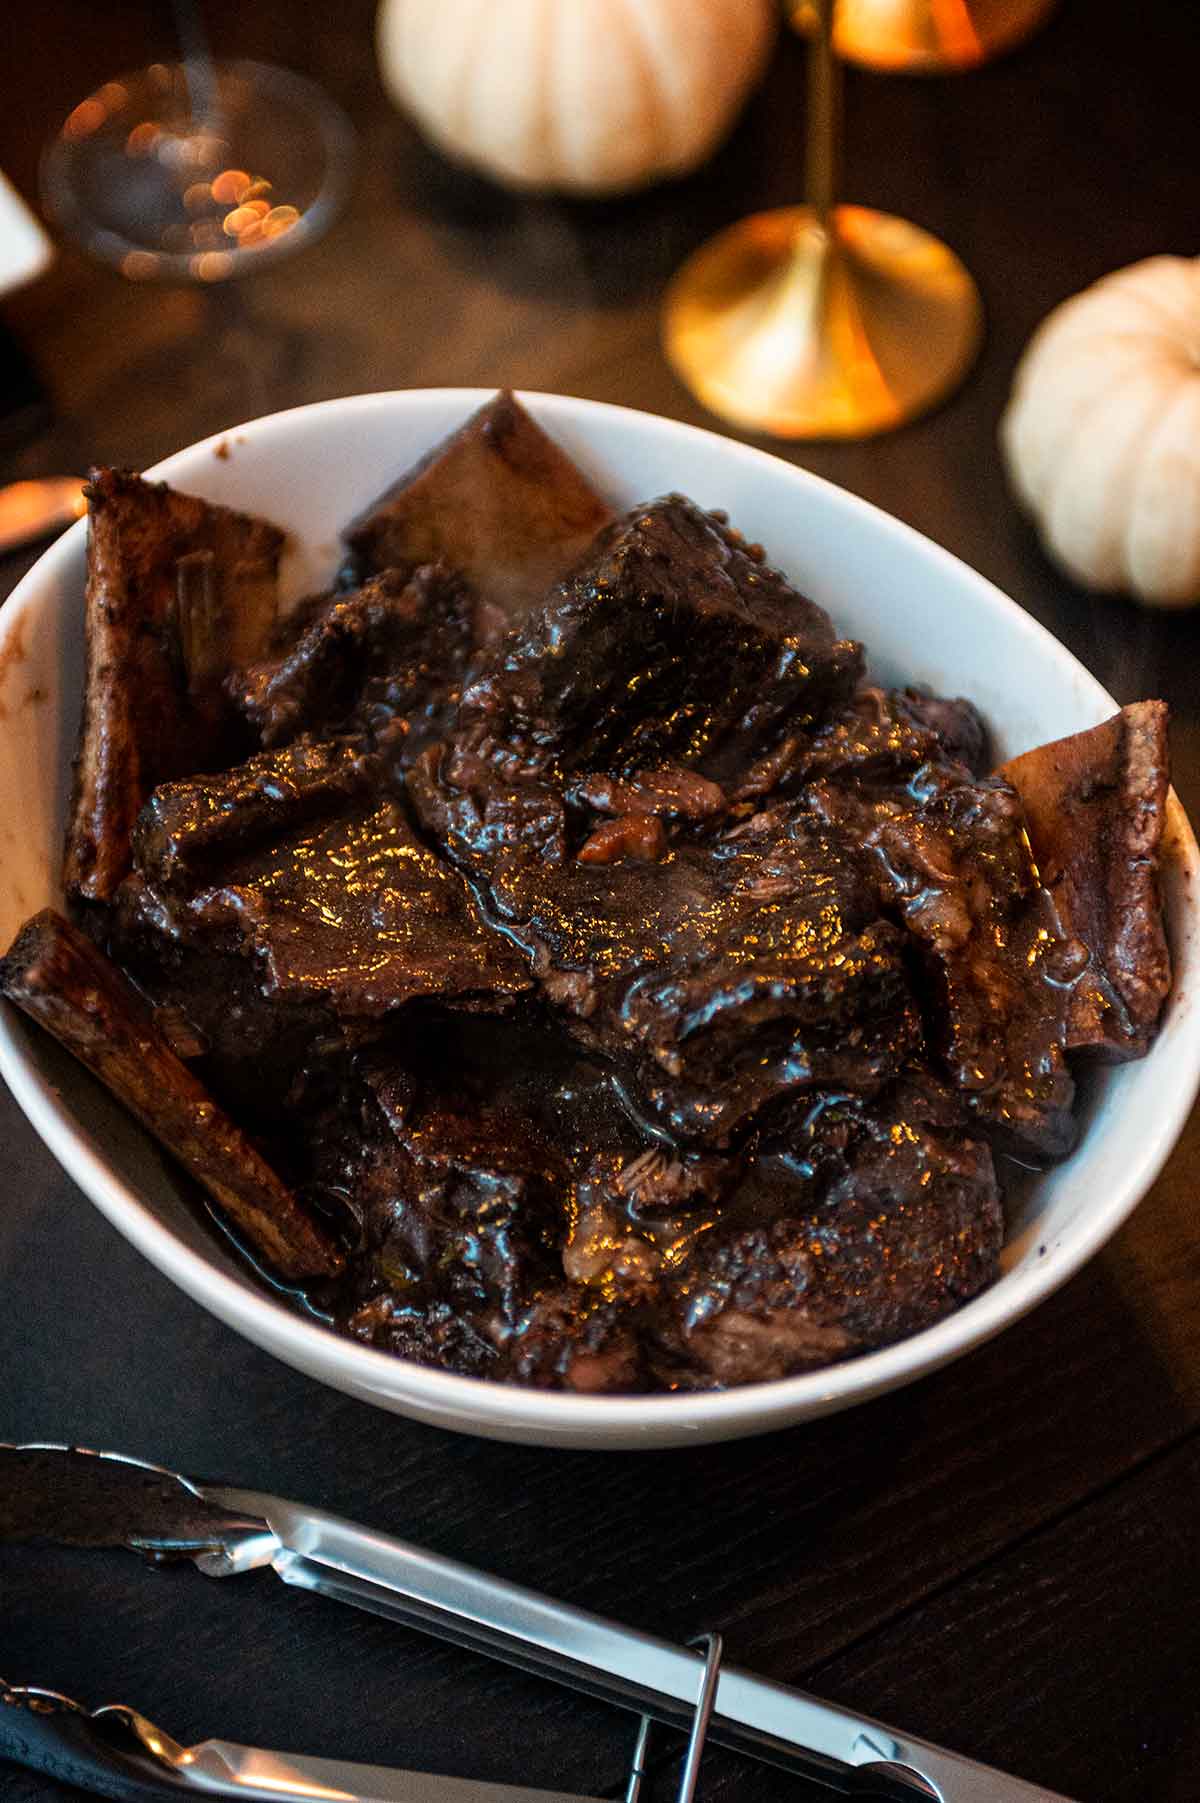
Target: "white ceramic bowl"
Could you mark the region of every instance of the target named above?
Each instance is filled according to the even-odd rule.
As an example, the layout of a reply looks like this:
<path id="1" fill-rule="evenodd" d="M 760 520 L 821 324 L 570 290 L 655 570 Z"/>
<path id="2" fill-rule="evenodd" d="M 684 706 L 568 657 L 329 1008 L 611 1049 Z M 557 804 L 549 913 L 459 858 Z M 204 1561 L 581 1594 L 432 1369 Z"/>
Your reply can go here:
<path id="1" fill-rule="evenodd" d="M 1198 849 L 1179 804 L 1172 798 L 1165 889 L 1177 976 L 1162 1032 L 1147 1060 L 1096 1076 L 1084 1098 L 1085 1130 L 1074 1157 L 1009 1197 L 1011 1228 L 1000 1281 L 949 1319 L 900 1344 L 809 1375 L 712 1394 L 615 1398 L 543 1393 L 430 1371 L 336 1336 L 286 1308 L 253 1283 L 193 1214 L 169 1165 L 141 1130 L 60 1050 L 6 1007 L 0 1020 L 0 1068 L 34 1126 L 74 1180 L 128 1239 L 187 1293 L 254 1342 L 301 1370 L 361 1399 L 445 1427 L 518 1442 L 614 1448 L 658 1447 L 743 1436 L 825 1414 L 914 1380 L 1001 1331 L 1065 1281 L 1120 1226 L 1155 1178 L 1182 1127 L 1200 1080 Z M 533 413 L 607 492 L 629 505 L 675 488 L 707 506 L 721 506 L 846 632 L 866 640 L 872 670 L 884 681 L 916 680 L 971 697 L 985 712 L 1002 757 L 1101 721 L 1116 705 L 1074 658 L 1011 601 L 947 553 L 871 506 L 770 455 L 658 417 L 558 396 L 525 396 Z M 324 584 L 337 562 L 339 526 L 487 397 L 484 391 L 434 390 L 359 396 L 272 416 L 179 453 L 153 472 L 190 491 L 272 517 L 295 535 L 284 577 L 291 595 Z M 6 945 L 24 917 L 56 898 L 65 803 L 79 710 L 85 526 L 79 523 L 46 553 L 0 612 L 0 937 Z"/>

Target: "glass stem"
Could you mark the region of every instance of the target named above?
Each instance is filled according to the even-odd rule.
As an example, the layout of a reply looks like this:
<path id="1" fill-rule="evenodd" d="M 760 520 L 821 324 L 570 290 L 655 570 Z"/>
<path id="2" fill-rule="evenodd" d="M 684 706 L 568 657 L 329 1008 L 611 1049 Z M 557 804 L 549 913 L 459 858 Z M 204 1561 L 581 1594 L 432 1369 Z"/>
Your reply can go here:
<path id="1" fill-rule="evenodd" d="M 219 136 L 221 125 L 218 108 L 216 72 L 205 21 L 199 0 L 172 0 L 171 6 L 189 95 L 189 107 L 193 128 Z"/>
<path id="2" fill-rule="evenodd" d="M 807 199 L 821 228 L 829 231 L 840 185 L 841 92 L 841 67 L 833 47 L 833 19 L 835 0 L 810 0 L 816 27 L 809 46 L 806 158 Z"/>

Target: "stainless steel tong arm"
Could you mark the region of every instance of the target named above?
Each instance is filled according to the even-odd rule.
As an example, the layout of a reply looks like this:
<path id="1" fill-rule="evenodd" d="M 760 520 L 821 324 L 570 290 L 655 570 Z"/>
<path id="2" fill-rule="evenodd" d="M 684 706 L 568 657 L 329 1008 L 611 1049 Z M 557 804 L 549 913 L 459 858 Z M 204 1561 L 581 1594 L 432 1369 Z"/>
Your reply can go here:
<path id="1" fill-rule="evenodd" d="M 269 1565 L 289 1584 L 341 1600 L 686 1730 L 691 1726 L 705 1668 L 702 1656 L 330 1514 L 267 1494 L 200 1482 L 119 1456 L 63 1447 L 0 1447 L 0 1538 L 66 1540 L 77 1544 L 129 1546 L 153 1558 L 189 1558 L 209 1576 L 227 1576 Z M 709 1734 L 712 1740 L 809 1778 L 845 1795 L 952 1803 L 1069 1803 L 1066 1799 L 855 1713 L 731 1666 L 721 1666 Z"/>
<path id="2" fill-rule="evenodd" d="M 223 1799 L 230 1803 L 600 1803 L 600 1799 L 280 1752 L 214 1739 L 186 1747 L 136 1710 L 118 1703 L 90 1710 L 69 1697 L 37 1687 L 10 1685 L 0 1678 L 0 1761 L 11 1761 L 119 1803 L 180 1803 L 180 1799 Z"/>
<path id="3" fill-rule="evenodd" d="M 235 1518 L 260 1517 L 278 1542 L 269 1562 L 286 1583 L 344 1601 L 685 1729 L 690 1724 L 704 1661 L 697 1654 L 329 1514 L 261 1493 L 201 1485 L 201 1494 Z M 711 1739 L 849 1794 L 933 1799 L 935 1803 L 1068 1803 L 1064 1798 L 808 1695 L 731 1666 L 722 1666 L 710 1732 Z M 238 1549 L 228 1569 L 245 1568 L 245 1549 Z"/>

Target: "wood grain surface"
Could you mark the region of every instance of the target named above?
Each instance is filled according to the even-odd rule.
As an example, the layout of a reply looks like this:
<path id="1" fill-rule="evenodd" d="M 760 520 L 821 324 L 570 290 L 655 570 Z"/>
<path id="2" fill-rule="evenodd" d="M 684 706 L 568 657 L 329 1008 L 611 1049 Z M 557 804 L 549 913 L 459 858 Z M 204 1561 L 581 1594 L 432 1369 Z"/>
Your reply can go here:
<path id="1" fill-rule="evenodd" d="M 311 1383 L 247 1345 L 176 1292 L 117 1236 L 64 1177 L 6 1095 L 0 1099 L 0 1439 L 70 1439 L 309 1499 L 668 1636 L 720 1628 L 731 1660 L 844 1701 L 1089 1803 L 1192 1803 L 1200 1793 L 1200 1250 L 1194 1118 L 1162 1178 L 1122 1233 L 1070 1285 L 998 1340 L 933 1378 L 850 1413 L 752 1443 L 671 1453 L 599 1456 L 496 1446 L 396 1420 Z M 262 411 L 367 388 L 507 382 L 613 400 L 712 425 L 665 368 L 656 337 L 661 285 L 683 255 L 718 225 L 799 191 L 803 51 L 786 38 L 735 137 L 700 176 L 625 202 L 593 205 L 508 196 L 441 163 L 390 110 L 377 84 L 369 1 L 207 0 L 209 31 L 222 52 L 270 57 L 314 75 L 349 108 L 361 136 L 353 204 L 325 243 L 230 295 L 140 289 L 71 251 L 1 310 L 52 388 L 56 418 L 40 436 L 0 453 L 0 480 L 114 461 L 139 467 L 200 436 Z M 1047 566 L 1008 495 L 995 451 L 995 429 L 1020 348 L 1045 310 L 1105 270 L 1159 250 L 1195 254 L 1200 236 L 1200 118 L 1194 105 L 1195 11 L 1177 0 L 1067 0 L 1025 49 L 966 77 L 915 81 L 849 72 L 846 197 L 906 214 L 950 240 L 979 278 L 989 315 L 985 352 L 967 387 L 931 418 L 871 445 L 785 448 L 783 454 L 877 502 L 965 558 L 1050 626 L 1121 700 L 1160 694 L 1172 704 L 1176 786 L 1194 815 L 1200 810 L 1200 616 L 1158 617 L 1078 591 Z M 632 1719 L 257 1576 L 224 1585 L 115 1554 L 0 1547 L 0 1675 L 60 1688 L 88 1702 L 130 1700 L 182 1740 L 210 1735 L 488 1778 L 616 1794 L 632 1743 Z M 32 197 L 40 145 L 78 98 L 109 76 L 172 50 L 168 6 L 24 0 L 10 12 L 0 167 Z M 756 1801 L 803 1794 L 795 1782 L 714 1751 L 703 1794 Z M 0 1767 L 4 1803 L 66 1803 L 64 1787 Z M 0 593 L 7 593 L 32 556 L 0 560 Z M 660 1795 L 668 1796 L 674 1749 L 662 1735 Z"/>

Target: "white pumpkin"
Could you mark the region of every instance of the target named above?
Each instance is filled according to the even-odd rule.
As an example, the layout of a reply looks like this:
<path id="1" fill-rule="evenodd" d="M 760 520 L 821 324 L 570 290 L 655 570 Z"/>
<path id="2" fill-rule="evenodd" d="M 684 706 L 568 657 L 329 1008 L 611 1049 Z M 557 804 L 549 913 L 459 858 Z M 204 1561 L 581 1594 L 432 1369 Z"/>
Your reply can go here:
<path id="1" fill-rule="evenodd" d="M 724 135 L 764 64 L 775 28 L 776 0 L 382 0 L 377 22 L 378 59 L 386 88 L 438 147 L 512 186 L 591 194 L 614 193 L 688 171 L 702 162 Z"/>
<path id="2" fill-rule="evenodd" d="M 1153 606 L 1182 607 L 1200 602 L 1200 261 L 1163 255 L 1110 274 L 1051 313 L 1035 333 L 1016 371 L 1013 393 L 1001 425 L 1001 441 L 1013 487 L 1035 518 L 1047 549 L 1073 577 L 1096 590 L 1127 592 Z"/>

